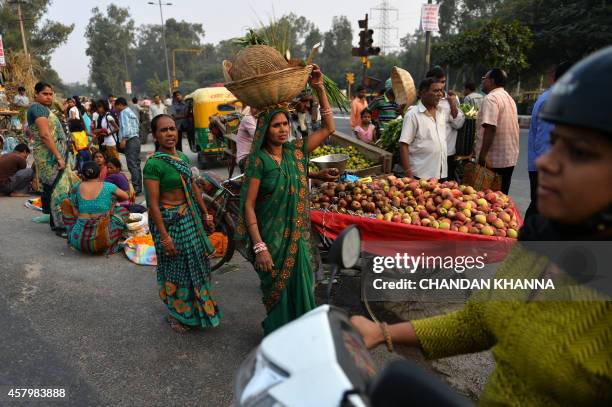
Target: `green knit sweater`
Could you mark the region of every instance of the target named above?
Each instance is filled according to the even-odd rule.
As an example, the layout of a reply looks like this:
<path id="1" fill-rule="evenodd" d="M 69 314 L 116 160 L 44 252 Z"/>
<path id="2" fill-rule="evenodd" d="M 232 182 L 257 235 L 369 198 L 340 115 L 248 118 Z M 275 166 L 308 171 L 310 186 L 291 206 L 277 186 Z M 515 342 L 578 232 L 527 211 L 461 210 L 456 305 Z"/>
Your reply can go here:
<path id="1" fill-rule="evenodd" d="M 556 405 L 612 405 L 612 301 L 479 301 L 473 298 L 459 311 L 426 319 L 411 321 L 426 357 L 433 359 L 491 349 L 497 365 L 480 398 L 481 405 L 551 406 Z M 529 274 L 538 276 L 543 269 L 543 259 L 528 255 L 520 250 L 514 250 L 500 268 L 498 275 L 513 275 L 516 279 L 517 270 L 529 270 Z"/>

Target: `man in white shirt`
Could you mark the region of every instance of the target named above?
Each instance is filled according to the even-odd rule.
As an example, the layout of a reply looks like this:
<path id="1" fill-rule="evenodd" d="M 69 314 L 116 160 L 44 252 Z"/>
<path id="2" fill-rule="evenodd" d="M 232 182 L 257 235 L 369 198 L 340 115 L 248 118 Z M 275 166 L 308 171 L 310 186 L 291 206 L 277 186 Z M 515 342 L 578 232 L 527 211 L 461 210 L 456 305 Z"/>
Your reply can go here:
<path id="1" fill-rule="evenodd" d="M 19 94 L 15 95 L 13 104 L 16 106 L 21 108 L 30 106 L 29 105 L 29 99 L 27 95 L 26 94 L 26 90 L 23 86 L 19 86 L 18 89 L 18 93 Z"/>
<path id="2" fill-rule="evenodd" d="M 439 101 L 439 106 L 443 111 L 446 117 L 446 130 L 447 152 L 447 162 L 448 174 L 447 179 L 451 180 L 455 180 L 455 174 L 456 164 L 455 159 L 457 135 L 458 131 L 463 125 L 465 121 L 465 117 L 463 113 L 459 108 L 459 101 L 457 97 L 453 92 L 450 92 Z M 446 87 L 446 75 L 443 69 L 439 66 L 435 66 L 427 72 L 426 77 L 431 77 L 443 84 L 444 88 Z"/>
<path id="3" fill-rule="evenodd" d="M 158 95 L 154 95 L 154 100 L 149 107 L 150 116 L 150 120 L 151 120 L 155 117 L 161 114 L 167 114 L 167 110 L 165 105 L 162 101 L 160 96 Z"/>
<path id="4" fill-rule="evenodd" d="M 400 140 L 400 158 L 407 177 L 428 179 L 433 178 L 443 179 L 447 177 L 447 146 L 446 133 L 447 117 L 443 111 L 438 105 L 444 94 L 444 85 L 433 78 L 425 78 L 419 85 L 418 89 L 420 100 L 418 104 L 407 112 L 404 118 Z"/>
<path id="5" fill-rule="evenodd" d="M 459 104 L 458 97 L 453 92 L 449 92 L 446 97 L 441 100 L 439 104 L 440 108 L 444 111 L 446 118 L 447 161 L 448 170 L 448 174 L 447 178 L 450 180 L 456 180 L 455 175 L 456 163 L 455 159 L 456 153 L 456 144 L 458 131 L 463 125 L 465 121 L 465 117 L 462 111 L 458 108 Z"/>

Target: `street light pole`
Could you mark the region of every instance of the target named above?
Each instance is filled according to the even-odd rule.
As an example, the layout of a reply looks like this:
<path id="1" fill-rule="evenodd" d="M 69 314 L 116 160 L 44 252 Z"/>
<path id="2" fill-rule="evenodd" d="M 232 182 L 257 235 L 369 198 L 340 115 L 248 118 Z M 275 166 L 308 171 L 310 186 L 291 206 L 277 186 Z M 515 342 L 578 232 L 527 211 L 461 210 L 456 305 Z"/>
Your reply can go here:
<path id="1" fill-rule="evenodd" d="M 172 94 L 171 81 L 169 63 L 167 47 L 166 41 L 165 30 L 165 22 L 164 22 L 162 6 L 169 6 L 173 3 L 162 3 L 161 0 L 158 0 L 157 3 L 159 6 L 160 11 L 161 23 L 162 35 L 163 47 L 164 45 L 165 62 L 166 68 L 169 94 Z M 147 4 L 155 5 L 156 3 L 151 1 Z"/>
<path id="2" fill-rule="evenodd" d="M 425 72 L 429 71 L 431 56 L 431 31 L 426 31 L 425 44 Z M 428 4 L 432 4 L 432 0 L 428 0 Z"/>

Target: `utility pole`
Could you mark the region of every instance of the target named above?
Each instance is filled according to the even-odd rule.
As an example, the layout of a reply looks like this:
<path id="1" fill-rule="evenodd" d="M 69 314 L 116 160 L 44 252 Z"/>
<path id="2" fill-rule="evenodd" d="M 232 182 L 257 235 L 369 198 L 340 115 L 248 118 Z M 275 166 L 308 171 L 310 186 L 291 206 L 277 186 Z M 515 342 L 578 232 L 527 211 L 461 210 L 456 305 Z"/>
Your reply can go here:
<path id="1" fill-rule="evenodd" d="M 168 88 L 169 94 L 172 95 L 172 88 L 169 64 L 168 53 L 166 41 L 165 30 L 165 22 L 164 22 L 162 6 L 171 6 L 173 3 L 162 3 L 161 0 L 158 0 L 157 3 L 149 1 L 148 4 L 155 5 L 159 5 L 161 21 L 162 37 L 163 44 L 165 57 L 165 62 L 167 74 Z"/>
<path id="2" fill-rule="evenodd" d="M 425 44 L 425 68 L 424 73 L 428 71 L 431 63 L 431 31 L 426 31 Z M 432 4 L 432 0 L 428 0 L 428 4 Z"/>
<path id="3" fill-rule="evenodd" d="M 398 35 L 398 28 L 391 25 L 391 19 L 390 14 L 395 13 L 395 21 L 397 21 L 399 17 L 399 11 L 397 8 L 391 7 L 389 0 L 384 0 L 374 8 L 370 9 L 370 14 L 374 14 L 376 11 L 380 13 L 377 21 L 378 25 L 372 28 L 379 30 L 378 41 L 383 54 L 386 54 L 392 47 L 389 32 L 394 30 L 396 38 Z"/>
<path id="4" fill-rule="evenodd" d="M 27 42 L 25 34 L 24 23 L 21 7 L 21 0 L 14 0 L 9 3 L 17 5 L 17 12 L 19 21 L 23 47 L 24 53 L 29 66 L 29 72 L 33 77 L 33 73 L 30 55 L 28 51 Z"/>

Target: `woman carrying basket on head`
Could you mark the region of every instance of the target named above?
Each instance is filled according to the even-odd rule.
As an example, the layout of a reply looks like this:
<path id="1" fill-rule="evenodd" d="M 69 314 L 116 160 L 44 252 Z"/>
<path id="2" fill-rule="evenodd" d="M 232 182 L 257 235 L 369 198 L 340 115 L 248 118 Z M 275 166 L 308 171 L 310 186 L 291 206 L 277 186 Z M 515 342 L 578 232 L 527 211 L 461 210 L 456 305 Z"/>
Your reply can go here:
<path id="1" fill-rule="evenodd" d="M 310 80 L 310 85 L 316 92 L 320 103 L 323 126 L 308 137 L 289 142 L 290 122 L 288 111 L 282 107 L 259 113 L 256 132 L 251 151 L 246 163 L 246 177 L 241 196 L 241 215 L 237 229 L 237 239 L 243 243 L 243 252 L 254 266 L 260 279 L 267 316 L 262 324 L 266 335 L 285 324 L 299 317 L 315 307 L 313 280 L 313 261 L 311 248 L 307 174 L 308 168 L 308 154 L 324 141 L 335 129 L 331 108 L 323 84 L 323 77 L 319 67 L 315 65 Z"/>
<path id="2" fill-rule="evenodd" d="M 183 332 L 192 327 L 214 327 L 220 324 L 221 315 L 211 295 L 211 289 L 208 279 L 210 271 L 208 256 L 212 254 L 214 249 L 207 237 L 202 220 L 206 218 L 206 223 L 212 230 L 213 222 L 202 199 L 202 195 L 193 178 L 187 156 L 175 150 L 178 137 L 175 120 L 170 115 L 162 114 L 155 117 L 151 122 L 152 133 L 159 146 L 158 151 L 147 160 L 143 172 L 149 218 L 149 227 L 154 240 L 157 257 L 157 276 L 159 295 L 169 311 L 168 322 L 176 332 Z"/>

